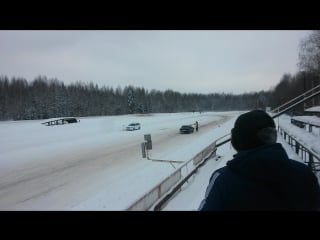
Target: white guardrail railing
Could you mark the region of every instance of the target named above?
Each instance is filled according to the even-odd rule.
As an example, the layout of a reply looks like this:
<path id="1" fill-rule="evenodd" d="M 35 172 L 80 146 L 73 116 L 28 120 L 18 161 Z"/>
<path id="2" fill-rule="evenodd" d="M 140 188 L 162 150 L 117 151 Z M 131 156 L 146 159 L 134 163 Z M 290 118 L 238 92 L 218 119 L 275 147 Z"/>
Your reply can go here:
<path id="1" fill-rule="evenodd" d="M 190 172 L 203 162 L 206 158 L 215 156 L 216 148 L 216 141 L 215 141 L 203 150 L 194 156 L 194 157 L 187 161 L 175 171 L 168 177 L 162 181 L 157 185 L 136 201 L 129 207 L 125 210 L 130 211 L 143 211 L 148 210 L 168 192 L 174 187 L 180 183 L 188 174 Z M 214 156 L 209 156 L 212 155 Z"/>

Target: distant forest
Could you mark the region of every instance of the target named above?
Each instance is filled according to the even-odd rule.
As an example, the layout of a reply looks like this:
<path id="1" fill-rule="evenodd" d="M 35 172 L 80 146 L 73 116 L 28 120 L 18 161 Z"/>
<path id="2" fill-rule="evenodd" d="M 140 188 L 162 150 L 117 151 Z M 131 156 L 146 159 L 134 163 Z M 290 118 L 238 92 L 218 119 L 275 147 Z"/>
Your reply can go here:
<path id="1" fill-rule="evenodd" d="M 101 87 L 95 84 L 78 82 L 74 84 L 66 85 L 61 81 L 54 79 L 49 80 L 44 76 L 39 76 L 30 83 L 26 79 L 18 78 L 13 78 L 9 80 L 7 77 L 0 77 L 0 120 L 17 120 L 42 119 L 71 116 L 75 117 L 113 115 L 140 113 L 168 113 L 198 111 L 216 111 L 243 110 L 255 108 L 259 105 L 268 105 L 269 93 L 265 92 L 243 94 L 241 95 L 223 94 L 214 93 L 205 95 L 203 94 L 184 94 L 170 90 L 167 90 L 163 92 L 155 90 L 150 91 L 140 87 L 128 86 L 123 88 Z"/>
<path id="2" fill-rule="evenodd" d="M 0 77 L 0 120 L 20 120 L 45 119 L 59 117 L 76 117 L 133 114 L 140 113 L 144 114 L 153 113 L 172 113 L 176 112 L 248 110 L 259 108 L 264 109 L 268 106 L 274 108 L 286 102 L 308 90 L 320 84 L 320 30 L 313 31 L 309 36 L 300 43 L 299 62 L 298 64 L 300 71 L 294 75 L 284 74 L 277 85 L 267 91 L 253 92 L 235 95 L 230 93 L 213 93 L 209 94 L 185 93 L 176 92 L 169 89 L 163 92 L 156 90 L 147 90 L 142 87 L 130 86 L 113 88 L 104 86 L 100 87 L 92 82 L 88 83 L 78 82 L 67 85 L 57 79 L 49 79 L 45 76 L 40 76 L 29 82 L 23 78 L 9 78 L 5 75 Z M 304 107 L 319 105 L 320 101 L 318 96 L 303 106 L 299 106 L 294 110 L 301 113 Z"/>
<path id="3" fill-rule="evenodd" d="M 289 100 L 311 88 L 316 82 L 311 80 L 305 81 L 305 79 L 312 79 L 311 76 L 299 74 L 293 76 L 285 74 L 279 84 L 273 90 L 248 93 L 238 95 L 222 93 L 202 94 L 190 93 L 188 94 L 167 90 L 163 92 L 155 90 L 150 91 L 140 87 L 128 86 L 123 88 L 101 87 L 95 84 L 78 82 L 74 84 L 66 85 L 61 81 L 54 79 L 49 80 L 44 76 L 40 76 L 29 83 L 26 79 L 20 78 L 11 78 L 10 80 L 5 76 L 0 77 L 0 120 L 20 120 L 43 119 L 72 116 L 73 117 L 96 116 L 129 114 L 142 113 L 165 113 L 202 111 L 215 111 L 248 110 L 258 108 L 264 109 L 266 106 L 275 107 Z"/>

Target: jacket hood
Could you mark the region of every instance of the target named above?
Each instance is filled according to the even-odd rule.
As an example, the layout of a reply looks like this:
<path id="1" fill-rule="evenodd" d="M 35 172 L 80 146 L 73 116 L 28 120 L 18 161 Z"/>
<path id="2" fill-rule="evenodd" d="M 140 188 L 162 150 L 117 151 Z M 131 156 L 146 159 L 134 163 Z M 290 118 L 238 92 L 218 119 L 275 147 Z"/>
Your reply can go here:
<path id="1" fill-rule="evenodd" d="M 233 160 L 227 162 L 227 167 L 234 173 L 240 175 L 245 178 L 252 181 L 268 184 L 277 185 L 288 181 L 288 176 L 286 176 L 287 170 L 290 164 L 289 161 L 290 161 L 283 147 L 278 143 L 273 144 L 265 145 L 261 147 L 253 149 L 254 150 L 240 152 L 235 155 Z"/>

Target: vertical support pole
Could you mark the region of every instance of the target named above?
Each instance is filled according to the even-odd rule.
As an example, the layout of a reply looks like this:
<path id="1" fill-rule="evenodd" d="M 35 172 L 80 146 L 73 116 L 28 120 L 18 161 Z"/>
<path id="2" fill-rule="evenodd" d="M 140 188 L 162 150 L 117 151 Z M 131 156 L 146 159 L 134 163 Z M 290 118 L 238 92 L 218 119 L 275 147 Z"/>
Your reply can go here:
<path id="1" fill-rule="evenodd" d="M 143 143 L 145 142 L 141 143 L 142 157 L 145 158 L 146 158 L 146 152 L 145 143 Z"/>
<path id="2" fill-rule="evenodd" d="M 309 159 L 308 166 L 313 172 L 314 168 L 313 157 L 312 153 L 309 152 Z"/>
<path id="3" fill-rule="evenodd" d="M 287 134 L 285 132 L 284 134 L 284 138 L 286 141 L 286 138 Z"/>
<path id="4" fill-rule="evenodd" d="M 295 151 L 297 155 L 299 152 L 300 145 L 296 140 L 295 143 Z"/>

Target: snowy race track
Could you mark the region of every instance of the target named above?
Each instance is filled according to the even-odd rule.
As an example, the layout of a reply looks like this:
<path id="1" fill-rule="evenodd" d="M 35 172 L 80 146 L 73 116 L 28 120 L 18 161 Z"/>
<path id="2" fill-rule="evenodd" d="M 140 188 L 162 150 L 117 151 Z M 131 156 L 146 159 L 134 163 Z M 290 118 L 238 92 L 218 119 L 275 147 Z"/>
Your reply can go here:
<path id="1" fill-rule="evenodd" d="M 141 144 L 144 140 L 144 134 L 151 134 L 153 147 L 151 154 L 152 158 L 187 161 L 200 151 L 222 135 L 229 133 L 230 128 L 218 128 L 225 124 L 231 124 L 239 112 L 206 112 L 202 113 L 188 113 L 137 115 L 81 118 L 79 123 L 55 126 L 43 126 L 40 120 L 26 121 L 15 121 L 0 122 L 0 210 L 123 210 L 161 181 L 174 170 L 170 164 L 155 162 L 142 158 L 141 149 Z M 192 134 L 179 134 L 180 125 L 193 124 L 197 119 L 199 123 L 199 131 Z M 132 131 L 123 131 L 124 126 L 131 122 L 141 122 L 142 130 Z"/>

